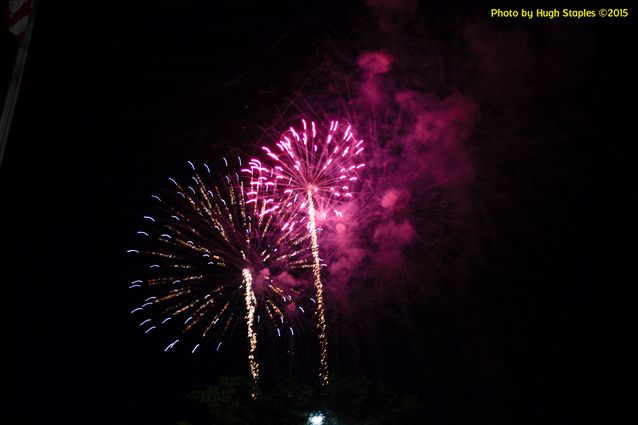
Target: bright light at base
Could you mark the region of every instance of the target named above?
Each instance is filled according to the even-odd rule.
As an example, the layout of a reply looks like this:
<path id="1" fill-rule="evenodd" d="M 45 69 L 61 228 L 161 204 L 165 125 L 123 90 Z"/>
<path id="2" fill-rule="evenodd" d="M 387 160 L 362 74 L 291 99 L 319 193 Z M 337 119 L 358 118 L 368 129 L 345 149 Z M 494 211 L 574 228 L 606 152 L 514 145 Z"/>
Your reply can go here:
<path id="1" fill-rule="evenodd" d="M 308 423 L 312 425 L 322 425 L 324 422 L 324 415 L 322 414 L 312 414 L 309 416 L 309 420 Z"/>

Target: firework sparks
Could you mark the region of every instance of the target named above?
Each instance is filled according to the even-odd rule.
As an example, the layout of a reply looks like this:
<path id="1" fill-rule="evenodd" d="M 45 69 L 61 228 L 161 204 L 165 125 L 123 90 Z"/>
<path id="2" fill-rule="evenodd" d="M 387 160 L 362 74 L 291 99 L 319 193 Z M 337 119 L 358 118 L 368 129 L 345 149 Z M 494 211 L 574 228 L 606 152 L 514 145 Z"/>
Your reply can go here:
<path id="1" fill-rule="evenodd" d="M 324 128 L 311 121 L 309 126 L 306 120 L 302 120 L 302 129 L 298 130 L 292 127 L 281 136 L 274 149 L 264 146 L 262 149 L 274 164 L 271 169 L 272 181 L 265 179 L 262 184 L 269 184 L 281 189 L 284 196 L 299 196 L 306 200 L 300 205 L 307 211 L 308 221 L 308 230 L 311 240 L 312 266 L 316 297 L 317 325 L 320 349 L 320 379 L 325 384 L 329 382 L 328 363 L 328 347 L 321 275 L 321 264 L 317 230 L 317 218 L 325 219 L 331 212 L 338 217 L 344 216 L 338 208 L 339 203 L 353 196 L 353 187 L 359 179 L 358 173 L 365 165 L 360 156 L 364 149 L 363 140 L 356 139 L 350 125 L 346 125 L 332 120 L 328 128 Z M 251 164 L 263 168 L 258 160 L 252 160 Z"/>
<path id="2" fill-rule="evenodd" d="M 324 384 L 327 384 L 329 379 L 328 373 L 327 352 L 327 346 L 326 327 L 323 300 L 323 285 L 321 279 L 319 248 L 317 234 L 314 203 L 311 189 L 308 189 L 307 194 L 309 217 L 309 230 L 311 237 L 311 249 L 313 261 L 313 280 L 316 290 L 318 319 L 317 323 L 320 347 L 320 378 Z"/>
<path id="3" fill-rule="evenodd" d="M 259 366 L 256 360 L 257 338 L 257 334 L 254 327 L 254 320 L 257 301 L 252 287 L 253 285 L 253 280 L 252 275 L 249 269 L 246 268 L 242 270 L 243 281 L 245 288 L 246 319 L 249 344 L 249 353 L 248 358 L 251 375 L 255 384 L 258 380 L 259 374 Z"/>
<path id="4" fill-rule="evenodd" d="M 148 333 L 158 328 L 177 324 L 177 330 L 185 335 L 194 335 L 197 340 L 191 351 L 195 352 L 204 341 L 216 335 L 222 336 L 230 330 L 239 312 L 244 311 L 249 347 L 248 361 L 251 375 L 256 384 L 259 377 L 259 365 L 256 358 L 258 325 L 269 321 L 280 336 L 283 326 L 291 327 L 293 323 L 286 318 L 287 306 L 296 301 L 297 289 L 278 283 L 277 276 L 312 266 L 306 248 L 309 237 L 298 222 L 303 219 L 292 199 L 285 203 L 276 203 L 270 195 L 273 188 L 269 185 L 253 185 L 243 180 L 236 174 L 226 174 L 213 184 L 206 184 L 212 174 L 208 165 L 203 176 L 196 172 L 194 164 L 189 163 L 194 173 L 187 185 L 170 178 L 175 189 L 161 196 L 152 195 L 159 207 L 155 213 L 143 216 L 147 228 L 137 232 L 147 249 L 132 248 L 126 251 L 152 261 L 147 267 L 151 277 L 132 281 L 129 288 L 147 291 L 150 296 L 131 313 L 150 315 L 138 324 Z M 180 342 L 179 338 L 166 346 L 165 351 L 171 350 Z M 217 350 L 221 347 L 222 341 L 217 341 Z M 258 181 L 259 170 L 253 177 Z"/>

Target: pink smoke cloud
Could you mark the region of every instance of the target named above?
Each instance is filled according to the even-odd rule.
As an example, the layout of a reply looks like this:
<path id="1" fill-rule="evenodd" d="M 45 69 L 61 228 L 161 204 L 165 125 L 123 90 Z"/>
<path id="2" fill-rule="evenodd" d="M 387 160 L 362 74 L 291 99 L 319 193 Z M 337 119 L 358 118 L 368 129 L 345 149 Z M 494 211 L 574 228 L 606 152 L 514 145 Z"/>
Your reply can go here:
<path id="1" fill-rule="evenodd" d="M 340 281 L 339 276 L 348 276 L 361 264 L 366 254 L 365 250 L 357 247 L 352 247 L 348 248 L 342 247 L 339 257 L 331 261 L 329 265 L 329 270 L 331 274 L 337 277 L 336 282 Z"/>
<path id="2" fill-rule="evenodd" d="M 329 269 L 330 273 L 339 276 L 347 276 L 360 265 L 365 256 L 365 250 L 358 247 L 356 234 L 358 226 L 356 221 L 340 222 L 335 225 L 332 239 L 330 245 L 337 249 L 339 254 L 337 258 L 332 258 L 329 264 Z"/>
<path id="3" fill-rule="evenodd" d="M 277 284 L 281 286 L 292 287 L 299 285 L 300 283 L 297 279 L 286 271 L 284 271 L 279 274 L 275 276 L 273 280 L 277 282 Z"/>
<path id="4" fill-rule="evenodd" d="M 416 232 L 413 226 L 408 220 L 405 219 L 399 222 L 393 221 L 383 222 L 376 227 L 373 234 L 373 240 L 378 248 L 372 254 L 373 263 L 378 271 L 386 276 L 394 273 L 405 266 L 405 259 L 401 250 L 415 240 Z"/>
<path id="5" fill-rule="evenodd" d="M 414 118 L 416 122 L 401 141 L 410 159 L 410 165 L 414 171 L 410 174 L 415 178 L 420 178 L 419 174 L 428 173 L 435 183 L 464 184 L 471 182 L 474 176 L 474 169 L 469 152 L 465 145 L 471 135 L 478 110 L 477 104 L 471 100 L 457 93 L 440 100 L 411 91 L 397 93 L 396 100 L 403 110 L 409 112 Z"/>
<path id="6" fill-rule="evenodd" d="M 265 286 L 269 283 L 270 279 L 270 270 L 267 268 L 263 268 L 253 272 L 253 279 L 254 289 L 259 292 L 263 290 Z"/>
<path id="7" fill-rule="evenodd" d="M 408 191 L 404 189 L 391 188 L 386 190 L 382 196 L 380 202 L 380 204 L 384 209 L 395 212 L 397 211 L 401 211 L 405 208 L 410 199 L 410 195 Z"/>
<path id="8" fill-rule="evenodd" d="M 373 75 L 380 74 L 384 74 L 389 72 L 394 59 L 389 53 L 376 51 L 365 51 L 360 54 L 357 60 L 357 64 L 368 73 Z"/>
<path id="9" fill-rule="evenodd" d="M 356 62 L 364 72 L 364 80 L 361 84 L 360 90 L 368 103 L 377 105 L 384 101 L 387 96 L 387 88 L 384 87 L 384 80 L 380 77 L 389 72 L 394 59 L 391 55 L 385 52 L 373 51 L 367 51 L 360 54 Z"/>
<path id="10" fill-rule="evenodd" d="M 417 223 L 425 219 L 416 215 L 412 204 L 428 205 L 428 188 L 443 187 L 450 189 L 462 189 L 474 180 L 475 169 L 468 146 L 479 109 L 474 100 L 455 92 L 442 98 L 434 94 L 410 88 L 404 75 L 394 75 L 395 57 L 386 50 L 361 52 L 356 63 L 362 71 L 358 87 L 359 97 L 352 100 L 358 111 L 368 110 L 374 116 L 383 116 L 384 120 L 376 123 L 374 137 L 366 139 L 369 167 L 367 180 L 369 187 L 354 200 L 356 210 L 349 213 L 342 222 L 333 226 L 328 243 L 330 253 L 326 254 L 330 277 L 329 291 L 337 296 L 351 294 L 348 284 L 366 275 L 375 274 L 387 278 L 408 271 L 406 255 L 409 247 L 416 243 L 424 243 L 424 235 L 417 232 Z M 425 226 L 418 225 L 421 230 L 432 228 L 430 222 Z M 379 7 L 392 3 L 379 2 Z"/>

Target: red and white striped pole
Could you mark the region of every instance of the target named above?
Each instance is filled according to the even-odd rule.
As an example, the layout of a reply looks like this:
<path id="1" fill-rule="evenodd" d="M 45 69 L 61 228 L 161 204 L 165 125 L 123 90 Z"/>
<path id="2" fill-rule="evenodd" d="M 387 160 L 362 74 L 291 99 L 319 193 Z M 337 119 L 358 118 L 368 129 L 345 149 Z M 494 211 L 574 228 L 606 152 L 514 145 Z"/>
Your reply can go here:
<path id="1" fill-rule="evenodd" d="M 34 18 L 38 0 L 10 0 L 8 4 L 8 10 L 9 22 L 8 29 L 19 38 L 20 43 L 10 82 L 6 94 L 5 100 L 0 117 L 0 167 L 1 165 L 8 138 L 19 91 L 21 81 L 25 66 L 30 41 L 34 24 Z"/>

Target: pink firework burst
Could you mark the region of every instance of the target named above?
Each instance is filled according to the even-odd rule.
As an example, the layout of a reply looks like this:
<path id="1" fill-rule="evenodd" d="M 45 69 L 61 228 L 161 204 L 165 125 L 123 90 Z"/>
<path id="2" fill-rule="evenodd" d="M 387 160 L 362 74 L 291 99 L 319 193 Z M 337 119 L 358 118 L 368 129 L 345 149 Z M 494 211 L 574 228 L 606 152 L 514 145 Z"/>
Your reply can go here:
<path id="1" fill-rule="evenodd" d="M 341 214 L 337 207 L 340 202 L 351 198 L 359 178 L 359 173 L 365 165 L 361 154 L 364 149 L 364 141 L 356 138 L 351 126 L 337 121 L 330 121 L 329 125 L 318 125 L 313 120 L 309 123 L 302 119 L 302 128 L 298 129 L 291 127 L 281 135 L 279 140 L 274 147 L 262 147 L 272 164 L 271 175 L 274 180 L 267 183 L 283 189 L 283 195 L 307 195 L 309 190 L 319 214 L 325 217 L 329 213 Z M 309 202 L 304 202 L 302 206 L 307 207 Z"/>
<path id="2" fill-rule="evenodd" d="M 323 296 L 323 284 L 321 278 L 321 263 L 317 230 L 317 217 L 326 217 L 331 211 L 340 218 L 343 214 L 337 209 L 338 203 L 353 197 L 353 187 L 359 179 L 359 172 L 365 165 L 360 156 L 364 149 L 363 141 L 356 138 L 351 126 L 337 121 L 330 121 L 329 125 L 318 125 L 312 120 L 308 126 L 307 120 L 302 120 L 302 129 L 290 128 L 282 134 L 274 148 L 262 147 L 274 165 L 265 168 L 257 158 L 250 161 L 251 184 L 258 188 L 262 185 L 271 190 L 284 206 L 301 196 L 301 207 L 307 210 L 308 223 L 307 228 L 311 243 L 313 282 L 315 287 L 317 304 L 317 327 L 320 350 L 320 365 L 319 376 L 323 384 L 329 383 L 326 327 Z"/>

